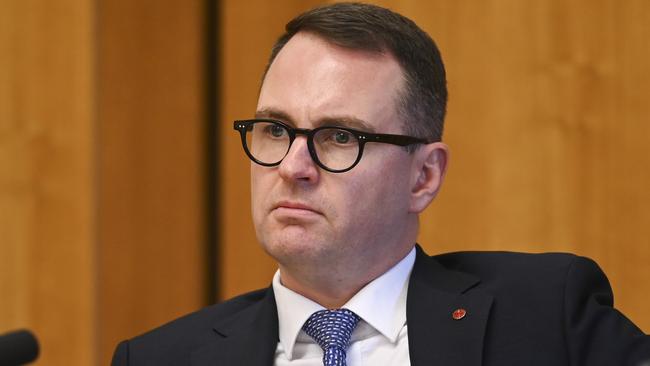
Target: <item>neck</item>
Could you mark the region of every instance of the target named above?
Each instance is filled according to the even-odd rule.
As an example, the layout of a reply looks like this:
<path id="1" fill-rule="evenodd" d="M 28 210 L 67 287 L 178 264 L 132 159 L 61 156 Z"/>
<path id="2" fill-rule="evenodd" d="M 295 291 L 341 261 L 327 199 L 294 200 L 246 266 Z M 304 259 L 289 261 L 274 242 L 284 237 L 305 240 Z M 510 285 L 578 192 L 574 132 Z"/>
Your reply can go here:
<path id="1" fill-rule="evenodd" d="M 328 271 L 328 273 L 321 273 L 313 270 L 314 266 L 308 266 L 308 270 L 302 271 L 280 265 L 280 278 L 283 285 L 295 292 L 315 302 L 328 309 L 333 309 L 340 308 L 345 304 L 365 286 L 372 281 L 386 272 L 404 258 L 412 249 L 412 245 L 397 253 L 396 252 L 391 260 L 385 262 L 385 266 L 379 266 L 368 268 L 364 271 L 359 273 L 338 271 Z"/>
<path id="2" fill-rule="evenodd" d="M 280 276 L 282 284 L 293 291 L 329 309 L 334 309 L 342 307 L 347 302 L 360 290 L 373 279 L 353 281 L 339 278 L 334 281 L 310 280 L 292 275 L 292 271 L 287 270 L 280 267 Z"/>

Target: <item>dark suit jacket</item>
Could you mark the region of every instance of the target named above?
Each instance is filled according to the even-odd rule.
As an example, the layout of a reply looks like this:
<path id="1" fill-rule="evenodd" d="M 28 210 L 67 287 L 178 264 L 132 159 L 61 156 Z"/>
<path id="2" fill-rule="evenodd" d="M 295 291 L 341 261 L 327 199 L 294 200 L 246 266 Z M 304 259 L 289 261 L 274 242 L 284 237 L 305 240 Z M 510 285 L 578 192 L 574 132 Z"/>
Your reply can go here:
<path id="1" fill-rule="evenodd" d="M 410 279 L 407 300 L 408 339 L 411 364 L 415 366 L 433 365 L 438 366 L 556 366 L 560 365 L 611 366 L 623 365 L 650 366 L 650 338 L 614 308 L 611 289 L 605 276 L 592 260 L 568 254 L 529 254 L 494 252 L 461 252 L 429 257 L 418 247 L 415 265 Z M 215 365 L 272 365 L 278 340 L 278 324 L 276 306 L 272 288 L 246 294 L 186 316 L 138 337 L 119 344 L 113 358 L 112 366 Z M 466 317 L 455 321 L 451 314 L 458 308 L 466 309 Z"/>

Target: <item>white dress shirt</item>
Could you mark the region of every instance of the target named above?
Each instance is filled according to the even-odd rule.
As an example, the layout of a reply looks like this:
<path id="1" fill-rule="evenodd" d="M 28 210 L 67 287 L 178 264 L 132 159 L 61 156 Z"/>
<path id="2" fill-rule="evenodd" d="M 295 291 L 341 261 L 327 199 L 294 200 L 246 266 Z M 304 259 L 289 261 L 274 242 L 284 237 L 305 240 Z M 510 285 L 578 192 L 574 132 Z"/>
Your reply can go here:
<path id="1" fill-rule="evenodd" d="M 365 286 L 343 306 L 357 314 L 361 319 L 352 334 L 350 346 L 347 351 L 347 366 L 375 366 L 379 365 L 392 366 L 410 366 L 406 319 L 406 298 L 410 274 L 415 260 L 415 249 L 412 249 L 402 260 L 382 275 Z M 301 329 L 303 325 L 312 313 L 325 309 L 320 305 L 283 286 L 278 269 L 274 276 L 272 284 L 278 311 L 279 329 L 279 340 L 275 355 L 275 366 L 322 366 L 323 351 L 317 343 Z"/>

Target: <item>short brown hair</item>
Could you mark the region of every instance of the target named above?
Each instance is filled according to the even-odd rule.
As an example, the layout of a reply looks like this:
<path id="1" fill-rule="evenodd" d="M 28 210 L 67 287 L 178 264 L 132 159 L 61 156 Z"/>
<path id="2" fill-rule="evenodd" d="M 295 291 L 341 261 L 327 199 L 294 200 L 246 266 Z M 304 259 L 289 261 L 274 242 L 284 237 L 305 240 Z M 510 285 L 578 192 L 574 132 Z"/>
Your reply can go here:
<path id="1" fill-rule="evenodd" d="M 376 53 L 388 52 L 394 56 L 402 68 L 405 79 L 405 88 L 399 96 L 398 111 L 404 122 L 404 132 L 410 135 L 426 139 L 431 142 L 441 141 L 447 101 L 446 72 L 438 48 L 433 40 L 411 20 L 388 9 L 373 5 L 360 3 L 336 3 L 315 8 L 297 16 L 286 24 L 285 33 L 278 39 L 273 47 L 264 76 L 280 51 L 295 34 L 302 31 L 312 33 L 340 47 Z"/>

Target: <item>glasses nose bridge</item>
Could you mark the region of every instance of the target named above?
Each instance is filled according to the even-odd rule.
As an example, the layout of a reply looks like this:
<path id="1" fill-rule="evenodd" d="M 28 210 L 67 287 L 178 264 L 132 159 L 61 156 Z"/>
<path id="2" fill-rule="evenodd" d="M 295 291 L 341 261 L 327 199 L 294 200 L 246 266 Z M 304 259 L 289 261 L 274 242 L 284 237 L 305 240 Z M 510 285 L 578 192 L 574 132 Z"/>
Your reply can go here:
<path id="1" fill-rule="evenodd" d="M 291 139 L 289 149 L 292 146 L 298 136 L 305 136 L 308 149 L 310 153 L 311 153 L 313 142 L 314 130 L 312 129 L 296 128 L 289 128 L 289 134 Z"/>
<path id="2" fill-rule="evenodd" d="M 313 146 L 313 134 L 314 134 L 312 129 L 296 128 L 287 128 L 290 138 L 290 143 L 289 147 L 287 151 L 287 156 L 293 147 L 297 137 L 301 136 L 305 136 L 306 144 L 307 151 L 312 161 L 316 162 L 316 159 L 314 155 Z"/>
<path id="3" fill-rule="evenodd" d="M 293 134 L 296 136 L 301 135 L 306 136 L 308 140 L 309 140 L 312 135 L 313 137 L 313 129 L 293 128 L 292 127 Z"/>

